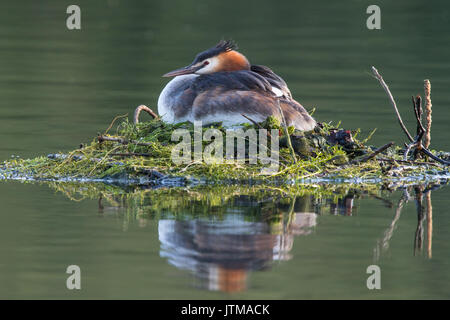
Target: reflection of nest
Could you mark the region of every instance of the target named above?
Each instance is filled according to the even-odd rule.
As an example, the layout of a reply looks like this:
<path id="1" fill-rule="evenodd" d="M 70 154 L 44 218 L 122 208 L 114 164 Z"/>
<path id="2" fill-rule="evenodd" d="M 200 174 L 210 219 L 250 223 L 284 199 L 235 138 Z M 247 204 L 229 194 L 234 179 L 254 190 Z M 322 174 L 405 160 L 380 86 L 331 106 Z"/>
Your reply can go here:
<path id="1" fill-rule="evenodd" d="M 290 233 L 294 235 L 307 235 L 311 233 L 312 231 L 312 227 L 314 227 L 317 223 L 316 219 L 317 215 L 313 213 L 297 213 L 293 215 L 293 220 L 289 226 Z"/>
<path id="2" fill-rule="evenodd" d="M 354 207 L 353 206 L 354 197 L 352 195 L 348 195 L 342 199 L 338 199 L 337 203 L 331 202 L 330 200 L 330 213 L 334 215 L 352 215 Z"/>
<path id="3" fill-rule="evenodd" d="M 171 264 L 179 268 L 192 271 L 204 283 L 200 286 L 215 290 L 235 291 L 244 288 L 248 270 L 259 270 L 267 268 L 270 262 L 274 260 L 286 260 L 291 257 L 287 254 L 292 248 L 294 235 L 309 234 L 316 223 L 316 214 L 294 214 L 292 220 L 286 231 L 279 234 L 273 234 L 270 225 L 265 222 L 249 222 L 243 220 L 244 216 L 231 214 L 222 221 L 211 221 L 195 220 L 187 221 L 159 220 L 159 239 L 161 243 L 161 256 L 167 258 Z"/>

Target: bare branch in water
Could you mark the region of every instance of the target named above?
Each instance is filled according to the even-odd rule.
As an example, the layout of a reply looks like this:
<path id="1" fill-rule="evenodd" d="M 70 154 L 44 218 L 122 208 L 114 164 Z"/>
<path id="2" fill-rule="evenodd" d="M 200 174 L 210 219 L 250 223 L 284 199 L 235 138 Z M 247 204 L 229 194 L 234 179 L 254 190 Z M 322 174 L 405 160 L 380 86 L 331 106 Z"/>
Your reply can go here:
<path id="1" fill-rule="evenodd" d="M 401 127 L 407 136 L 410 141 L 413 142 L 414 140 L 404 124 L 402 120 L 394 99 L 392 93 L 391 93 L 389 88 L 378 71 L 373 65 L 372 67 L 372 71 L 375 77 L 380 83 L 383 88 L 387 94 L 392 106 L 393 106 L 394 110 L 396 114 Z"/>
<path id="2" fill-rule="evenodd" d="M 416 146 L 416 151 L 421 152 L 429 157 L 434 160 L 442 164 L 446 165 L 450 165 L 450 161 L 445 160 L 438 157 L 433 154 L 426 148 L 422 146 L 421 142 L 423 135 L 426 131 L 423 127 L 421 120 L 417 111 L 415 111 L 416 115 L 416 119 L 418 123 L 418 127 L 424 131 L 414 139 L 413 139 L 411 135 L 405 126 L 402 120 L 394 99 L 391 92 L 376 68 L 372 65 L 372 72 L 383 88 L 388 95 L 390 101 L 394 109 L 401 127 L 407 136 L 412 145 L 406 145 L 406 148 L 404 156 L 404 161 L 412 147 Z M 426 95 L 429 94 L 426 90 Z"/>

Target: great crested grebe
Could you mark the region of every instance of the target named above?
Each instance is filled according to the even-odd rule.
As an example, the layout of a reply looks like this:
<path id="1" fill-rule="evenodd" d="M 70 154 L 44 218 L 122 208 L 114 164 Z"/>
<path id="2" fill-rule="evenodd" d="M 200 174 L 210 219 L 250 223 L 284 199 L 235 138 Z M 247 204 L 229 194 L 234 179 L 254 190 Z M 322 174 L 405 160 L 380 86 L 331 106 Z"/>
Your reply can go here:
<path id="1" fill-rule="evenodd" d="M 221 40 L 216 46 L 198 54 L 190 65 L 164 74 L 163 77 L 176 77 L 165 86 L 158 99 L 158 112 L 164 122 L 175 123 L 186 121 L 200 121 L 204 124 L 221 121 L 224 126 L 238 125 L 249 121 L 242 114 L 258 122 L 264 121 L 269 116 L 274 116 L 280 119 L 279 107 L 281 107 L 288 126 L 293 126 L 300 130 L 310 131 L 316 126 L 316 122 L 298 102 L 293 99 L 285 81 L 268 67 L 259 65 L 251 65 L 244 55 L 236 51 L 237 47 L 233 42 Z"/>

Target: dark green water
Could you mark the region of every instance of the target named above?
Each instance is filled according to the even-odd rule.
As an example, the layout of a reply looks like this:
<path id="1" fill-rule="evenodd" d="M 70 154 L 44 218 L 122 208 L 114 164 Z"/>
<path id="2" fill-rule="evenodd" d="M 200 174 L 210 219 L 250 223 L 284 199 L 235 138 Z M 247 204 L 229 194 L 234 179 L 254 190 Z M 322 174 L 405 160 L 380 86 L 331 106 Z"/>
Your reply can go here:
<path id="1" fill-rule="evenodd" d="M 167 81 L 161 74 L 190 63 L 195 54 L 224 38 L 234 38 L 252 63 L 269 65 L 286 80 L 294 96 L 309 110 L 316 106 L 315 118 L 319 121 L 341 121 L 346 129 L 362 128 L 363 135 L 377 127 L 372 143 L 380 145 L 392 140 L 401 145 L 404 140 L 385 94 L 369 73 L 370 66 L 376 66 L 390 86 L 406 123 L 413 129 L 410 96 L 423 91 L 423 79 L 430 78 L 432 85 L 433 117 L 432 147 L 449 151 L 448 126 L 450 118 L 448 89 L 450 85 L 450 5 L 445 1 L 377 1 L 381 9 L 382 29 L 370 31 L 366 27 L 368 1 L 284 1 L 134 1 L 76 1 L 82 12 L 82 31 L 68 31 L 65 24 L 68 1 L 1 1 L 0 9 L 0 161 L 15 155 L 25 158 L 57 151 L 71 150 L 105 129 L 116 115 L 130 114 L 139 103 L 155 108 L 159 93 Z M 227 233 L 226 217 L 238 225 L 250 223 L 243 232 L 270 234 L 270 225 L 243 201 L 223 204 L 223 219 L 213 218 L 212 225 L 194 227 L 195 213 L 183 214 L 184 206 L 176 203 L 165 215 L 152 214 L 136 219 L 140 207 L 99 210 L 97 200 L 74 201 L 44 185 L 1 181 L 0 186 L 0 298 L 7 298 L 380 298 L 450 298 L 448 187 L 433 191 L 433 252 L 431 260 L 427 256 L 427 242 L 414 257 L 414 241 L 417 224 L 417 213 L 413 201 L 406 203 L 389 245 L 377 261 L 382 271 L 382 290 L 372 292 L 366 288 L 366 267 L 374 262 L 374 248 L 392 222 L 401 192 L 382 195 L 394 204 L 387 208 L 385 202 L 369 197 L 355 199 L 356 209 L 351 217 L 320 210 L 310 234 L 291 235 L 290 259 L 273 262 L 266 244 L 250 269 L 246 263 L 231 267 L 225 262 L 209 261 L 208 266 L 173 252 L 169 230 L 180 230 L 180 250 L 206 228 L 206 234 Z M 82 291 L 72 292 L 65 288 L 65 268 L 75 263 L 82 268 Z M 241 290 L 206 290 L 224 286 L 205 279 L 205 274 L 221 274 L 233 279 L 247 279 L 234 284 Z M 213 212 L 218 209 L 206 201 L 194 208 L 199 212 Z M 176 222 L 170 212 L 178 208 L 187 224 Z M 315 212 L 310 200 L 296 212 Z M 279 238 L 267 237 L 261 242 L 272 244 Z M 283 203 L 278 210 L 288 212 L 289 204 Z M 195 257 L 204 262 L 201 253 Z"/>
<path id="2" fill-rule="evenodd" d="M 0 183 L 2 198 L 2 221 L 0 225 L 1 283 L 0 298 L 69 298 L 210 299 L 244 298 L 259 299 L 363 298 L 373 299 L 386 298 L 449 298 L 449 238 L 448 191 L 444 189 L 432 191 L 432 220 L 425 213 L 420 220 L 415 205 L 415 193 L 410 189 L 411 200 L 405 204 L 402 211 L 397 211 L 402 192 L 361 195 L 350 190 L 341 201 L 325 195 L 320 199 L 308 193 L 290 197 L 276 192 L 257 197 L 245 192 L 220 190 L 211 192 L 197 191 L 182 192 L 161 198 L 149 191 L 146 196 L 137 196 L 128 201 L 109 201 L 106 195 L 85 199 L 65 188 L 66 195 L 40 184 Z M 73 264 L 81 267 L 81 291 L 66 289 L 66 267 Z M 367 267 L 373 263 L 381 268 L 381 290 L 367 290 Z"/>

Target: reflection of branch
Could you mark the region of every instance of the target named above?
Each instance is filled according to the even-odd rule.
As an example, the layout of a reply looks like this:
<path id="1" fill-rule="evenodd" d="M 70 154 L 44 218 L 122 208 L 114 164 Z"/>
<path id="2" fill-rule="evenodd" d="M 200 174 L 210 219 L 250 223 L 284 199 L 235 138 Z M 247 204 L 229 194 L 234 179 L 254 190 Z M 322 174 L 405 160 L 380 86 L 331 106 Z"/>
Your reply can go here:
<path id="1" fill-rule="evenodd" d="M 384 205 L 388 208 L 392 208 L 393 206 L 393 202 L 390 200 L 374 194 L 369 194 L 369 197 L 371 197 L 375 199 L 379 200 L 384 203 Z"/>
<path id="2" fill-rule="evenodd" d="M 280 256 L 279 255 L 279 260 L 290 259 L 289 252 L 290 251 L 285 249 L 289 246 L 285 242 L 291 240 L 291 238 L 289 235 L 290 231 L 289 230 L 292 222 L 292 218 L 295 213 L 294 212 L 296 200 L 296 197 L 293 197 L 288 211 L 287 213 L 287 217 L 285 219 L 285 214 L 283 211 L 282 216 L 282 232 L 279 241 L 277 250 Z"/>
<path id="3" fill-rule="evenodd" d="M 393 219 L 390 225 L 386 230 L 382 239 L 378 240 L 376 245 L 374 248 L 374 261 L 378 261 L 382 252 L 389 249 L 389 242 L 396 228 L 396 225 L 400 217 L 402 209 L 407 202 L 414 199 L 417 208 L 418 220 L 414 241 L 414 255 L 416 255 L 417 250 L 423 248 L 423 243 L 424 235 L 423 224 L 426 217 L 427 225 L 427 255 L 430 260 L 432 257 L 432 238 L 433 234 L 432 215 L 431 191 L 441 188 L 443 184 L 432 184 L 426 185 L 415 186 L 415 198 L 411 197 L 406 187 L 403 188 L 404 192 L 399 202 Z M 427 210 L 425 216 L 425 209 L 423 203 L 423 197 L 425 194 Z"/>
<path id="4" fill-rule="evenodd" d="M 422 205 L 423 195 L 422 189 L 421 187 L 417 187 L 416 189 L 415 187 L 416 196 L 415 200 L 418 217 L 418 222 L 415 235 L 414 248 L 414 256 L 416 253 L 417 249 L 421 251 L 423 244 L 423 225 L 424 217 L 425 217 L 423 213 L 423 203 Z"/>
<path id="5" fill-rule="evenodd" d="M 432 234 L 433 230 L 432 225 L 432 208 L 431 195 L 431 191 L 430 191 L 426 193 L 427 211 L 427 250 L 428 258 L 431 259 L 432 257 Z"/>
<path id="6" fill-rule="evenodd" d="M 283 222 L 283 233 L 287 233 L 287 229 L 288 229 L 292 221 L 292 218 L 294 214 L 295 205 L 296 201 L 296 197 L 293 197 L 291 202 L 287 216 L 287 222 L 285 225 Z"/>
<path id="7" fill-rule="evenodd" d="M 394 230 L 396 229 L 396 225 L 398 221 L 400 218 L 401 214 L 404 204 L 408 202 L 409 200 L 409 195 L 406 189 L 405 188 L 405 192 L 400 199 L 398 203 L 394 218 L 393 219 L 390 225 L 386 230 L 382 239 L 378 241 L 376 247 L 374 248 L 375 256 L 375 260 L 376 262 L 379 258 L 381 252 L 379 251 L 387 251 L 389 248 L 389 242 L 393 235 Z"/>
<path id="8" fill-rule="evenodd" d="M 98 200 L 98 211 L 101 215 L 103 213 L 104 207 L 102 203 L 102 202 L 103 197 L 101 193 Z"/>
<path id="9" fill-rule="evenodd" d="M 394 231 L 396 227 L 397 221 L 399 220 L 404 205 L 407 201 L 408 200 L 402 197 L 399 202 L 396 211 L 394 218 L 391 223 L 389 227 L 385 232 L 384 237 L 382 241 L 382 246 L 385 251 L 389 248 L 389 242 L 392 237 Z"/>

